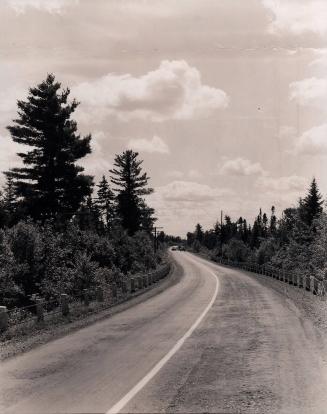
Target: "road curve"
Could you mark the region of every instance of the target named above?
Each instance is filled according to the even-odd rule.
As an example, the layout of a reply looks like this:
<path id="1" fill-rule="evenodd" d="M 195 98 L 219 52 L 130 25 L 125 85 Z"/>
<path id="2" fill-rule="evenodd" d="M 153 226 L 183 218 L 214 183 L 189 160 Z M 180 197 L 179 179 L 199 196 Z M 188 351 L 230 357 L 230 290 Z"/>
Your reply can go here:
<path id="1" fill-rule="evenodd" d="M 2 363 L 0 369 L 0 413 L 108 413 L 117 411 L 126 412 L 155 412 L 276 413 L 327 414 L 327 372 L 323 342 L 310 322 L 302 318 L 296 307 L 282 295 L 264 286 L 245 272 L 225 268 L 206 261 L 188 253 L 175 252 L 174 257 L 183 270 L 183 276 L 179 282 L 158 295 L 109 318 Z"/>

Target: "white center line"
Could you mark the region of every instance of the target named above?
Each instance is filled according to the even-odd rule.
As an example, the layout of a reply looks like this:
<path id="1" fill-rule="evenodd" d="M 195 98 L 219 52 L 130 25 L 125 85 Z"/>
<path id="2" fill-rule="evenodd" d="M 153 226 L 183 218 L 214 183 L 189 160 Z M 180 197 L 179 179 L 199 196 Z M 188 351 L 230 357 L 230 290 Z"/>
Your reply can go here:
<path id="1" fill-rule="evenodd" d="M 205 266 L 207 271 L 214 277 L 216 282 L 215 287 L 214 293 L 208 305 L 194 323 L 188 330 L 178 341 L 168 353 L 142 378 L 129 392 L 114 405 L 108 410 L 106 414 L 114 414 L 118 413 L 127 405 L 129 401 L 139 393 L 147 384 L 161 369 L 183 345 L 187 338 L 189 338 L 194 331 L 199 325 L 213 305 L 216 299 L 218 293 L 219 287 L 219 281 L 217 275 L 203 264 L 202 266 Z M 189 259 L 197 264 L 199 263 L 191 259 Z"/>

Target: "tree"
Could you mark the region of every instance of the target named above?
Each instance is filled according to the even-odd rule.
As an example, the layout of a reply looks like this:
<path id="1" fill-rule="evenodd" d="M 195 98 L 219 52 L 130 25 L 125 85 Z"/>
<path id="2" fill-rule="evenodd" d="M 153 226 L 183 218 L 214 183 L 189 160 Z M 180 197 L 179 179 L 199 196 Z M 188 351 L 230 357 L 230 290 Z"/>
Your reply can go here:
<path id="1" fill-rule="evenodd" d="M 270 235 L 273 236 L 276 234 L 277 226 L 277 219 L 275 213 L 275 208 L 273 205 L 271 208 L 271 212 L 269 228 Z"/>
<path id="2" fill-rule="evenodd" d="M 317 184 L 315 178 L 313 178 L 310 187 L 306 196 L 303 200 L 300 201 L 300 214 L 302 219 L 307 225 L 311 226 L 314 219 L 320 215 L 322 211 L 322 206 L 323 202 L 321 194 L 319 192 Z"/>
<path id="3" fill-rule="evenodd" d="M 102 178 L 97 186 L 98 188 L 97 194 L 97 198 L 95 203 L 101 215 L 101 217 L 107 229 L 110 229 L 114 216 L 114 212 L 115 196 L 113 192 L 110 187 L 109 183 L 104 174 Z"/>
<path id="4" fill-rule="evenodd" d="M 131 150 L 126 150 L 120 155 L 116 155 L 114 162 L 114 168 L 110 170 L 111 175 L 111 182 L 117 187 L 113 189 L 117 194 L 117 207 L 116 207 L 118 215 L 121 219 L 122 226 L 132 235 L 142 227 L 142 220 L 146 217 L 148 221 L 153 211 L 146 206 L 143 196 L 150 194 L 154 191 L 152 188 L 147 187 L 149 178 L 146 172 L 142 172 L 142 160 L 138 160 L 138 153 Z"/>
<path id="5" fill-rule="evenodd" d="M 195 234 L 195 240 L 199 241 L 199 243 L 202 243 L 204 235 L 204 233 L 201 225 L 198 223 L 195 228 L 194 236 Z"/>
<path id="6" fill-rule="evenodd" d="M 6 172 L 6 176 L 13 181 L 15 195 L 27 215 L 43 221 L 59 217 L 70 218 L 75 213 L 86 196 L 91 195 L 92 178 L 82 174 L 83 168 L 74 163 L 91 152 L 90 145 L 91 135 L 82 138 L 77 133 L 77 123 L 70 118 L 78 105 L 77 101 L 68 102 L 70 89 L 60 90 L 61 84 L 55 81 L 54 75 L 49 74 L 44 82 L 29 90 L 29 95 L 26 101 L 18 101 L 18 118 L 13 121 L 13 125 L 7 127 L 14 142 L 31 147 L 29 151 L 18 153 L 23 162 L 24 166 L 14 168 Z"/>

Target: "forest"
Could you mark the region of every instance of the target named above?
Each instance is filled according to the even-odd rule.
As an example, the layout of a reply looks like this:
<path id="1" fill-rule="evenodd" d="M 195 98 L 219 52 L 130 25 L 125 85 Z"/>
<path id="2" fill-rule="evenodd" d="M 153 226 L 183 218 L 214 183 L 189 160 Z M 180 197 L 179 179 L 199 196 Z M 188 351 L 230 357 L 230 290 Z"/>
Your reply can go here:
<path id="1" fill-rule="evenodd" d="M 313 179 L 305 196 L 299 199 L 296 206 L 287 208 L 283 211 L 281 217 L 277 218 L 274 205 L 272 206 L 269 215 L 260 209 L 259 213 L 252 224 L 248 224 L 247 220 L 242 217 L 235 221 L 226 215 L 223 220 L 217 221 L 212 229 L 204 231 L 201 225 L 197 224 L 195 230 L 187 233 L 187 246 L 196 252 L 203 252 L 214 260 L 221 258 L 236 262 L 257 264 L 261 265 L 268 264 L 292 274 L 300 272 L 304 275 L 312 275 L 321 280 L 327 278 L 327 214 L 323 207 L 324 203 L 315 178 Z"/>
<path id="2" fill-rule="evenodd" d="M 0 196 L 0 304 L 10 307 L 26 306 L 37 296 L 50 300 L 64 292 L 77 297 L 82 291 L 103 284 L 117 283 L 133 274 L 156 268 L 163 260 L 164 253 L 153 236 L 153 226 L 156 220 L 153 209 L 146 204 L 145 197 L 154 191 L 148 184 L 149 178 L 143 167 L 138 153 L 128 150 L 115 156 L 113 167 L 110 171 L 104 171 L 100 182 L 94 182 L 94 177 L 84 174 L 84 170 L 77 162 L 91 152 L 91 135 L 81 136 L 72 115 L 80 103 L 69 97 L 71 90 L 62 88 L 51 73 L 43 82 L 30 89 L 26 100 L 17 102 L 18 109 L 17 117 L 8 128 L 13 141 L 21 145 L 20 164 L 4 172 L 5 184 Z"/>

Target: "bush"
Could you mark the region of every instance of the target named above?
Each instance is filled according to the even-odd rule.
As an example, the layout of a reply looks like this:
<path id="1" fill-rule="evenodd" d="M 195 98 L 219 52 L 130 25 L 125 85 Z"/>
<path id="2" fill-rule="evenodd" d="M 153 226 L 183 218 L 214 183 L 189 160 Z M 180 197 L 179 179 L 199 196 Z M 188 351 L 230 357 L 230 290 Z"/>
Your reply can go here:
<path id="1" fill-rule="evenodd" d="M 241 262 L 247 262 L 250 255 L 250 250 L 245 244 L 242 240 L 232 239 L 227 245 L 223 245 L 223 256 L 229 260 L 234 261 Z"/>

